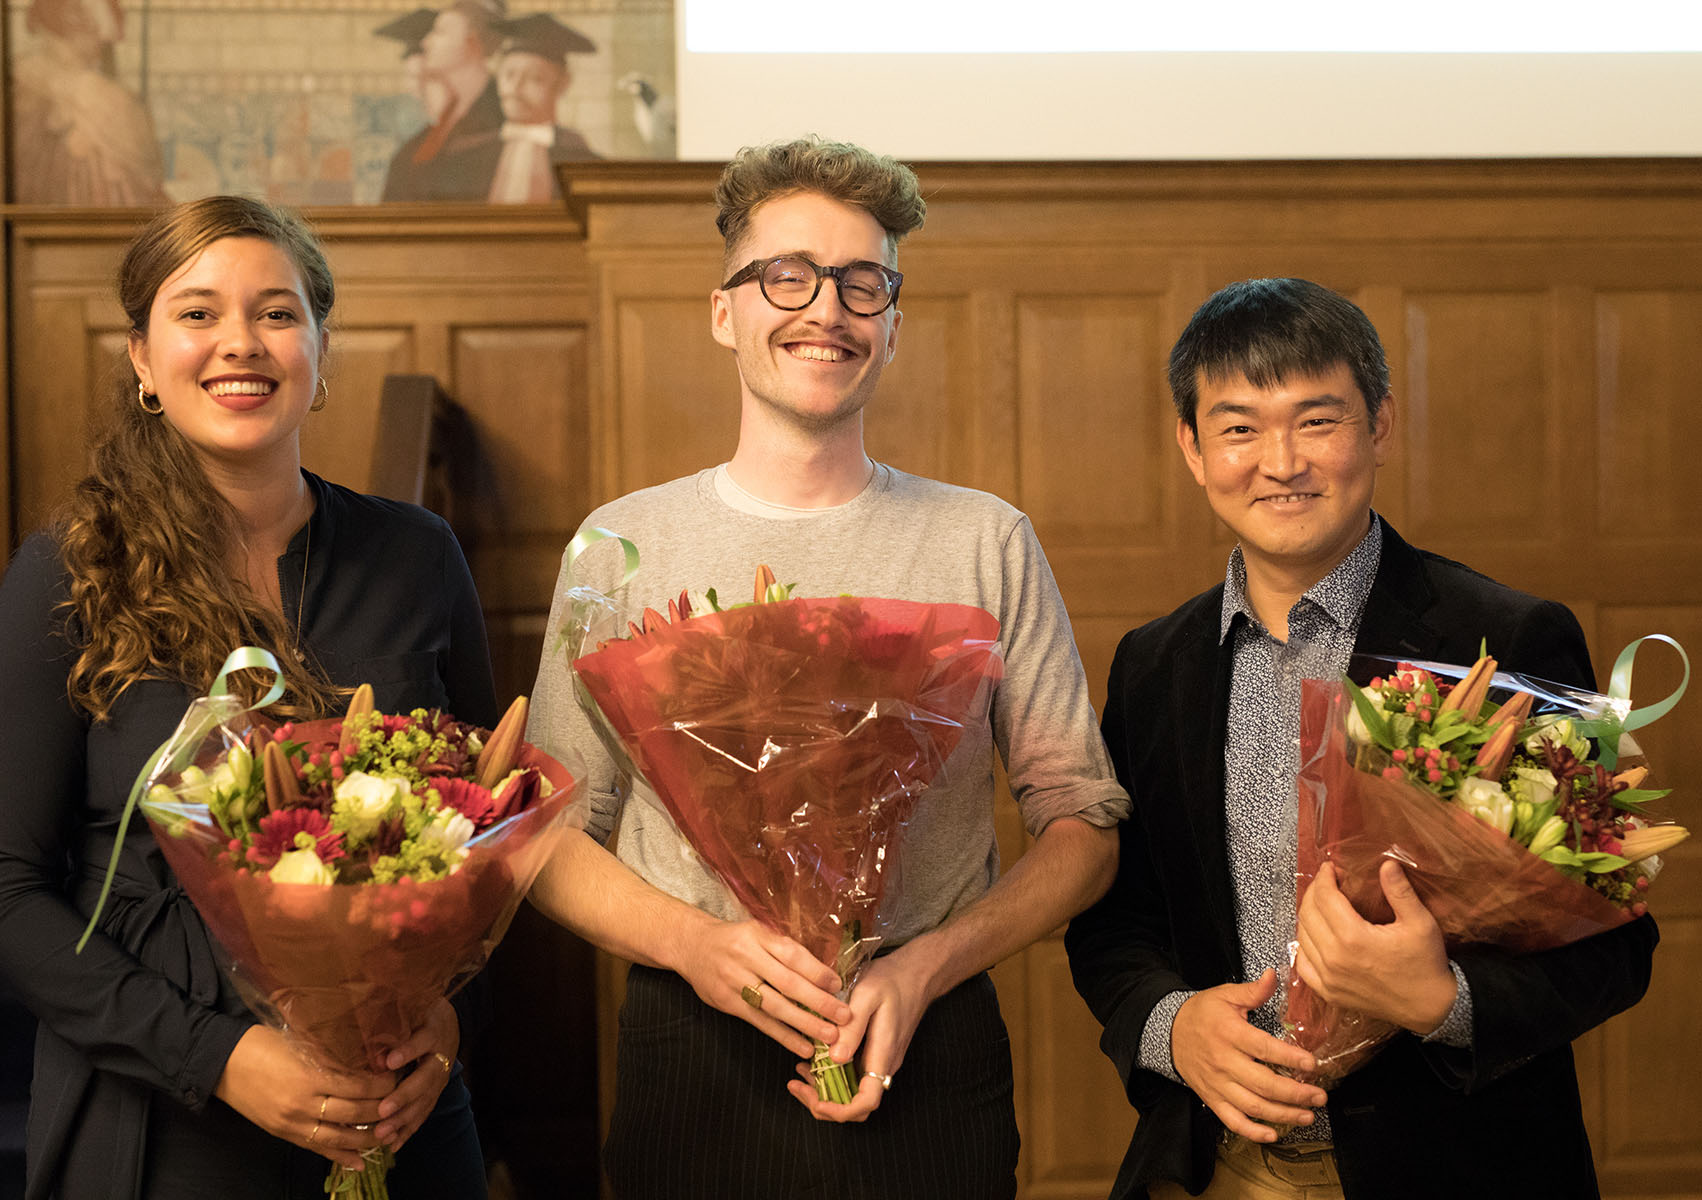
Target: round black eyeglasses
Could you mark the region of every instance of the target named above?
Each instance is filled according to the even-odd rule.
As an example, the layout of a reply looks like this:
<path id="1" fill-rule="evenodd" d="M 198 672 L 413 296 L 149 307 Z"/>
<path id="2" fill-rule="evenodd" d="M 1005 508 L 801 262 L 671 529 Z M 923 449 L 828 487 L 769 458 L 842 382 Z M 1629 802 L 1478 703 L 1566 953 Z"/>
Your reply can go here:
<path id="1" fill-rule="evenodd" d="M 776 308 L 787 311 L 806 309 L 815 301 L 824 278 L 834 278 L 842 306 L 853 314 L 869 317 L 878 316 L 897 302 L 904 275 L 879 264 L 862 260 L 840 267 L 822 266 L 800 255 L 785 255 L 772 258 L 753 260 L 720 286 L 724 291 L 756 279 L 765 299 Z"/>

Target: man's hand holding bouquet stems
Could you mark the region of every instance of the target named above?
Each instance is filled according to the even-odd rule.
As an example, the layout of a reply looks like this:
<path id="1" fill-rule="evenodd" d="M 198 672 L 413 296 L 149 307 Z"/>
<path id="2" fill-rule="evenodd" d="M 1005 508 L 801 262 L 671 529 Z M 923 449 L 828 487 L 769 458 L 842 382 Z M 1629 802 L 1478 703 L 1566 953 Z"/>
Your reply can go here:
<path id="1" fill-rule="evenodd" d="M 878 1108 L 929 1005 L 955 987 L 1047 935 L 1107 891 L 1116 872 L 1118 845 L 1116 830 L 1098 827 L 1075 817 L 1062 817 L 1047 825 L 1022 856 L 982 896 L 941 925 L 867 964 L 849 998 L 853 1016 L 831 1044 L 833 1061 L 861 1065 L 857 1092 L 848 1105 L 823 1101 L 806 1082 L 789 1082 L 788 1089 L 817 1119 L 842 1122 L 864 1120 Z M 802 1062 L 800 1074 L 807 1081 L 810 1064 Z"/>
<path id="2" fill-rule="evenodd" d="M 932 980 L 962 981 L 1003 954 L 954 974 L 958 950 L 936 956 L 946 969 L 907 973 L 903 987 L 887 985 L 913 952 L 877 969 L 866 999 L 858 982 L 849 1007 L 834 997 L 873 966 L 866 956 L 879 939 L 886 855 L 894 852 L 918 796 L 935 778 L 965 729 L 985 720 L 992 687 L 1002 673 L 996 618 L 970 606 L 844 596 L 796 601 L 765 565 L 758 569 L 752 603 L 723 609 L 711 591 L 699 603 L 687 592 L 628 626 L 629 633 L 572 658 L 580 698 L 616 759 L 628 759 L 686 840 L 756 922 L 715 921 L 665 898 L 622 871 L 628 890 L 585 902 L 546 876 L 542 904 L 571 927 L 607 934 L 609 950 L 681 974 L 705 1003 L 740 1018 L 811 1061 L 815 1115 L 832 1120 L 860 1119 L 877 1105 L 934 991 Z M 1039 935 L 1069 914 L 1053 913 Z M 598 859 L 601 872 L 614 874 L 617 865 Z M 860 1070 L 847 1067 L 861 1048 Z"/>
<path id="3" fill-rule="evenodd" d="M 1315 1120 L 1312 1110 L 1326 1103 L 1323 1090 L 1272 1069 L 1309 1072 L 1317 1068 L 1312 1054 L 1261 1030 L 1249 1021 L 1249 1014 L 1269 1000 L 1277 989 L 1277 972 L 1268 968 L 1256 981 L 1209 987 L 1190 996 L 1176 1013 L 1171 1032 L 1172 1063 L 1178 1075 L 1231 1132 L 1256 1142 L 1274 1142 L 1278 1135 L 1275 1125 L 1309 1125 Z"/>
<path id="4" fill-rule="evenodd" d="M 833 1046 L 842 1026 L 852 1020 L 852 1009 L 836 996 L 841 984 L 835 971 L 812 956 L 800 943 L 753 920 L 726 921 L 684 904 L 684 911 L 675 927 L 674 946 L 668 965 L 683 977 L 706 1004 L 742 1019 L 794 1053 L 808 1059 L 813 1053 L 812 1038 Z M 753 1006 L 743 994 L 750 987 L 761 1002 Z"/>
<path id="5" fill-rule="evenodd" d="M 1395 860 L 1385 859 L 1379 869 L 1379 883 L 1395 919 L 1378 925 L 1364 919 L 1339 889 L 1333 864 L 1323 864 L 1299 903 L 1296 971 L 1325 1001 L 1355 1009 L 1423 1036 L 1435 1030 L 1447 1016 L 1455 1001 L 1458 985 L 1449 964 L 1442 931 Z"/>
<path id="6" fill-rule="evenodd" d="M 797 1055 L 810 1056 L 810 1037 L 832 1042 L 840 1033 L 836 1020 L 850 1021 L 850 1008 L 837 998 L 839 976 L 795 941 L 754 921 L 725 922 L 650 885 L 587 834 L 570 830 L 561 849 L 543 868 L 529 894 L 530 901 L 551 919 L 570 928 L 618 958 L 680 974 L 707 1005 L 746 1021 Z M 741 990 L 754 978 L 766 980 L 761 1010 L 744 1001 Z M 814 1007 L 818 1017 L 799 1005 Z"/>

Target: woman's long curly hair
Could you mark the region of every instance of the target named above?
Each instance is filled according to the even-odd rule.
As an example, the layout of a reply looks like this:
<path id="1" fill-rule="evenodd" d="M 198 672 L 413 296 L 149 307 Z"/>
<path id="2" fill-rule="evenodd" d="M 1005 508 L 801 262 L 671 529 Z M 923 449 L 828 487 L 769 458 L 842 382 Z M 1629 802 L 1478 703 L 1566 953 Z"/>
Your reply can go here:
<path id="1" fill-rule="evenodd" d="M 240 539 L 235 510 L 210 482 L 194 449 L 163 415 L 146 413 L 139 405 L 137 374 L 126 360 L 93 428 L 91 472 L 77 484 L 55 527 L 70 585 L 65 626 L 77 655 L 69 676 L 69 698 L 98 721 L 107 719 L 120 693 L 140 678 L 176 679 L 205 692 L 229 651 L 244 643 L 270 649 L 285 668 L 288 694 L 272 711 L 291 716 L 320 715 L 333 708 L 339 691 L 315 669 L 298 667 L 294 653 L 296 630 L 231 573 L 232 554 Z M 175 206 L 155 218 L 130 245 L 118 274 L 118 295 L 135 336 L 147 337 L 151 305 L 163 282 L 214 242 L 227 237 L 260 237 L 288 254 L 299 272 L 317 328 L 324 329 L 334 301 L 334 281 L 317 238 L 297 216 L 250 197 L 216 196 Z M 252 679 L 232 679 L 251 701 L 259 691 Z"/>

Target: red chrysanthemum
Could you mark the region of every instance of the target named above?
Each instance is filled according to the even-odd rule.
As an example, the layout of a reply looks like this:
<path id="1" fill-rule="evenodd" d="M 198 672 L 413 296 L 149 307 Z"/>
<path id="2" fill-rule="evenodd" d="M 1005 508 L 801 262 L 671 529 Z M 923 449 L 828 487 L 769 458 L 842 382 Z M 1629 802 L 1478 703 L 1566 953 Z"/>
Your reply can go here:
<path id="1" fill-rule="evenodd" d="M 258 831 L 249 858 L 257 867 L 268 868 L 276 864 L 283 853 L 299 848 L 295 842 L 299 834 L 306 833 L 314 839 L 314 851 L 323 863 L 343 857 L 342 834 L 332 830 L 325 814 L 313 808 L 287 808 L 273 812 L 261 818 Z"/>
<path id="2" fill-rule="evenodd" d="M 464 779 L 448 779 L 432 783 L 439 796 L 442 804 L 458 811 L 478 829 L 485 829 L 495 820 L 495 800 L 491 791 L 475 782 Z"/>

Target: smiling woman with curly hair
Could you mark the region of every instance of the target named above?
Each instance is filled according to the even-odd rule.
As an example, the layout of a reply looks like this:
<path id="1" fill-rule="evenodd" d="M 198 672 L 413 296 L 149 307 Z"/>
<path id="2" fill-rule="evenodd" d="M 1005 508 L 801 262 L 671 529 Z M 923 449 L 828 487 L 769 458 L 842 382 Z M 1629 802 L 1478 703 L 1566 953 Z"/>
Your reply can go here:
<path id="1" fill-rule="evenodd" d="M 245 1008 L 217 961 L 207 930 L 145 833 L 123 842 L 111 901 L 84 952 L 73 949 L 99 888 L 132 778 L 237 645 L 262 645 L 284 663 L 288 693 L 277 715 L 332 715 L 358 682 L 370 682 L 388 711 L 437 706 L 489 727 L 497 711 L 479 604 L 461 550 L 443 520 L 416 507 L 352 493 L 300 469 L 300 427 L 330 394 L 323 372 L 335 286 L 317 239 L 297 217 L 256 200 L 214 196 L 163 212 L 132 243 L 119 274 L 118 296 L 130 322 L 127 371 L 96 420 L 90 473 L 77 484 L 53 527 L 26 540 L 0 585 L 0 708 L 9 718 L 0 763 L 9 794 L 0 808 L 0 973 L 40 1020 L 30 1115 L 28 1197 L 78 1200 L 126 1196 L 307 1197 L 321 1195 L 327 1159 L 357 1167 L 360 1152 L 381 1142 L 402 1150 L 389 1180 L 393 1196 L 483 1196 L 483 1168 L 466 1090 L 454 1065 L 460 1025 L 447 1001 L 376 1073 L 347 1075 L 316 1069 Z"/>

